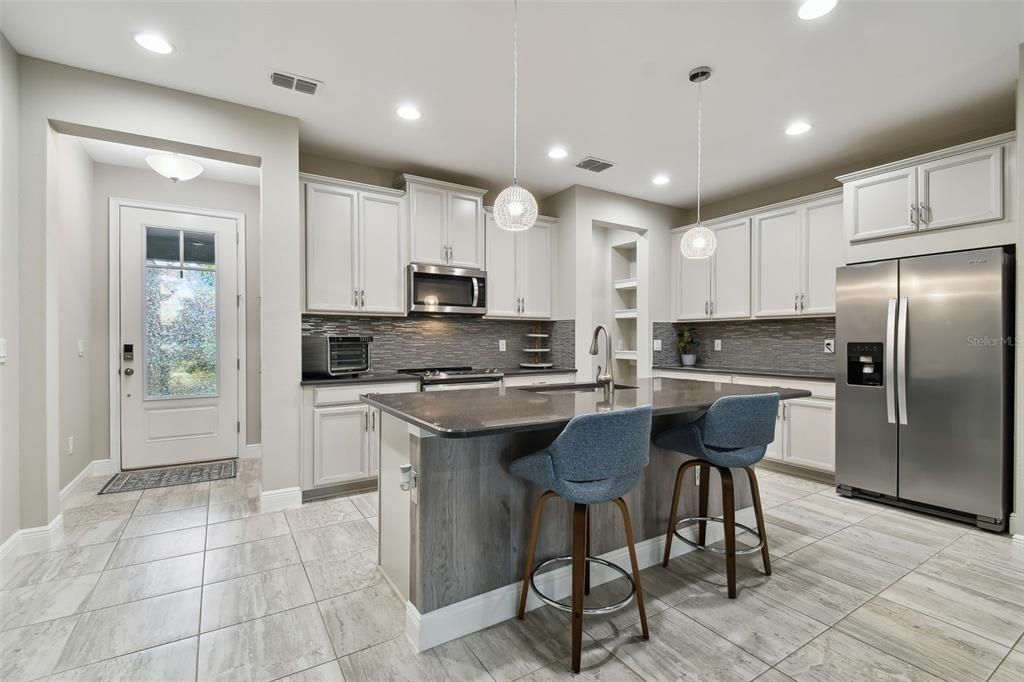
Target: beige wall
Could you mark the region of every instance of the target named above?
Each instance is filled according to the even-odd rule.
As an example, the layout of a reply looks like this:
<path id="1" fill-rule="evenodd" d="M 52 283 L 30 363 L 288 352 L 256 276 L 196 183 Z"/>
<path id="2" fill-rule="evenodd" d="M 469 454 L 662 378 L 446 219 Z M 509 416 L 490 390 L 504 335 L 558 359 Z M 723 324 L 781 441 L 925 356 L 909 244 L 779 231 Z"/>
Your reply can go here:
<path id="1" fill-rule="evenodd" d="M 8 361 L 0 366 L 0 545 L 20 528 L 19 371 L 20 366 L 18 324 L 19 309 L 18 254 L 19 211 L 18 200 L 19 174 L 18 114 L 19 100 L 18 56 L 4 36 L 0 33 L 0 338 L 6 339 L 8 347 Z"/>
<path id="2" fill-rule="evenodd" d="M 298 160 L 298 123 L 296 119 L 199 96 L 24 57 L 19 60 L 20 94 L 20 181 L 19 284 L 22 292 L 20 313 L 21 373 L 34 379 L 21 385 L 21 527 L 43 526 L 58 514 L 59 428 L 59 346 L 58 281 L 59 257 L 55 200 L 47 184 L 47 168 L 55 163 L 46 150 L 51 127 L 85 126 L 106 136 L 141 136 L 172 150 L 191 144 L 190 152 L 231 161 L 243 156 L 257 159 L 261 169 L 261 242 L 264 252 L 274 255 L 261 263 L 262 353 L 262 424 L 263 486 L 266 491 L 299 486 L 300 337 L 299 200 L 297 188 Z"/>
<path id="3" fill-rule="evenodd" d="M 109 424 L 109 268 L 109 201 L 111 197 L 157 202 L 187 207 L 244 212 L 246 224 L 246 281 L 244 295 L 246 306 L 245 346 L 246 350 L 246 386 L 245 407 L 247 444 L 260 444 L 260 267 L 260 216 L 259 212 L 260 190 L 255 186 L 199 178 L 186 182 L 173 183 L 148 169 L 96 164 L 94 176 L 94 201 L 92 223 L 96 239 L 92 257 L 96 274 L 92 282 L 92 309 L 97 333 L 94 390 L 92 395 L 94 420 L 99 424 Z M 97 453 L 109 452 L 109 431 L 93 434 Z"/>

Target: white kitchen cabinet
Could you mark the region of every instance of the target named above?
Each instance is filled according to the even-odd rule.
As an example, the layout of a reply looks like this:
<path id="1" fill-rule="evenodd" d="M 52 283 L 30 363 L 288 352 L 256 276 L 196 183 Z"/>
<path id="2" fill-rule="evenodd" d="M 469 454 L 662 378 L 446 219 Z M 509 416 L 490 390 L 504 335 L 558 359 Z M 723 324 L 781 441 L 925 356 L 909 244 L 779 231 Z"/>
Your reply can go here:
<path id="1" fill-rule="evenodd" d="M 782 461 L 786 463 L 831 472 L 835 471 L 835 401 L 812 398 L 804 398 L 785 401 L 782 405 L 784 412 L 784 450 Z"/>
<path id="2" fill-rule="evenodd" d="M 688 227 L 678 229 L 673 236 L 671 256 L 674 286 L 675 319 L 680 321 L 695 320 L 745 318 L 750 316 L 750 222 L 746 218 L 705 225 L 715 232 L 718 241 L 715 254 L 709 259 L 687 259 L 679 252 L 679 240 Z"/>
<path id="3" fill-rule="evenodd" d="M 576 372 L 568 372 L 566 373 L 549 373 L 523 376 L 519 375 L 512 375 L 503 377 L 503 384 L 505 388 L 512 388 L 526 386 L 570 384 L 576 381 Z"/>
<path id="4" fill-rule="evenodd" d="M 304 176 L 306 300 L 307 311 L 322 312 L 404 315 L 406 311 L 404 293 L 406 246 L 405 198 L 401 192 L 354 183 L 332 182 L 328 179 Z"/>
<path id="5" fill-rule="evenodd" d="M 549 319 L 552 313 L 552 273 L 554 233 L 557 223 L 552 219 L 540 217 L 528 231 L 512 232 L 499 228 L 490 211 L 485 211 L 487 253 L 487 308 L 489 317 Z"/>
<path id="6" fill-rule="evenodd" d="M 804 206 L 803 260 L 802 264 L 803 282 L 801 305 L 801 315 L 835 314 L 835 291 L 836 269 L 845 265 L 845 246 L 843 224 L 843 199 L 840 192 L 832 196 L 811 201 Z"/>
<path id="7" fill-rule="evenodd" d="M 853 181 L 844 187 L 846 209 L 849 216 L 850 242 L 886 237 L 914 232 L 917 228 L 916 217 L 917 193 L 916 170 L 912 168 L 903 168 Z"/>
<path id="8" fill-rule="evenodd" d="M 919 226 L 920 230 L 932 230 L 1003 219 L 1002 173 L 1003 165 L 1003 147 L 991 147 L 956 155 L 922 164 L 917 167 L 920 204 Z"/>
<path id="9" fill-rule="evenodd" d="M 484 269 L 485 249 L 483 206 L 485 190 L 403 174 L 401 181 L 409 195 L 410 231 L 410 253 L 412 262 L 476 269 Z"/>
<path id="10" fill-rule="evenodd" d="M 675 319 L 683 321 L 707 319 L 709 315 L 709 303 L 711 295 L 710 259 L 687 259 L 682 256 L 679 247 L 682 235 L 686 228 L 673 235 L 671 256 L 674 271 L 673 288 Z"/>

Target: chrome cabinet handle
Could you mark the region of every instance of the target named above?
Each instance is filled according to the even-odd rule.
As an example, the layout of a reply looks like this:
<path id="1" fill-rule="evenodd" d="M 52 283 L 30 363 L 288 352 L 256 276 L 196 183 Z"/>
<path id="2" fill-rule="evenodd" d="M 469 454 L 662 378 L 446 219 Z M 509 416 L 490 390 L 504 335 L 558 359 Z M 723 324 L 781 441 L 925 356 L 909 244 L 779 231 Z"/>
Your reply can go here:
<path id="1" fill-rule="evenodd" d="M 801 312 L 805 310 L 806 306 L 805 299 L 805 294 L 801 293 L 800 296 L 800 310 Z"/>
<path id="2" fill-rule="evenodd" d="M 709 309 L 709 304 L 706 300 L 704 308 L 704 313 L 706 316 L 710 314 Z"/>
<path id="3" fill-rule="evenodd" d="M 923 202 L 919 204 L 919 209 L 918 213 L 920 222 L 925 223 L 931 222 L 931 211 L 930 207 L 926 205 Z"/>
<path id="4" fill-rule="evenodd" d="M 359 300 L 358 297 L 358 289 L 353 289 L 353 305 L 354 307 L 358 307 Z"/>
<path id="5" fill-rule="evenodd" d="M 798 311 L 799 307 L 799 294 L 795 294 L 794 297 L 794 311 Z"/>
<path id="6" fill-rule="evenodd" d="M 369 431 L 369 411 L 365 411 L 364 414 L 364 431 Z"/>
<path id="7" fill-rule="evenodd" d="M 365 307 L 365 290 L 361 289 L 360 290 L 360 307 Z"/>
<path id="8" fill-rule="evenodd" d="M 375 410 L 370 412 L 371 420 L 371 430 L 374 431 L 376 430 L 376 420 L 375 418 L 376 412 Z"/>
<path id="9" fill-rule="evenodd" d="M 918 217 L 918 207 L 914 204 L 910 204 L 910 221 L 913 226 L 918 226 L 919 222 Z"/>

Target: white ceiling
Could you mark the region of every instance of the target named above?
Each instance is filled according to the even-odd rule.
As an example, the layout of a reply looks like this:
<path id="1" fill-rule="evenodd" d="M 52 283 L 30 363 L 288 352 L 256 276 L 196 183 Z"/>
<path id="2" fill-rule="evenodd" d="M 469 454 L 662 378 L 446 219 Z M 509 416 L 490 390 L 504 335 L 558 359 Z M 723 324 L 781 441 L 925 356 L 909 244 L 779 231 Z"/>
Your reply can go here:
<path id="1" fill-rule="evenodd" d="M 163 150 L 151 149 L 102 140 L 85 138 L 77 138 L 89 156 L 97 163 L 151 170 L 145 160 L 146 155 L 157 153 L 167 153 Z M 198 177 L 207 180 L 214 180 L 254 186 L 260 186 L 260 173 L 258 168 L 202 157 L 183 155 L 203 165 L 203 173 Z"/>
<path id="2" fill-rule="evenodd" d="M 577 183 L 671 204 L 692 205 L 695 193 L 695 87 L 685 79 L 691 67 L 708 63 L 716 73 L 705 86 L 705 192 L 710 199 L 857 162 L 1012 121 L 1019 44 L 1024 40 L 1024 1 L 964 1 L 861 2 L 845 0 L 826 18 L 806 23 L 796 18 L 797 1 L 757 2 L 520 2 L 520 182 L 542 197 Z M 499 188 L 511 175 L 511 1 L 443 2 L 24 2 L 5 0 L 3 30 L 19 53 L 297 116 L 303 150 L 397 170 L 454 175 Z M 326 82 L 314 98 L 271 86 L 270 71 L 284 70 Z M 160 31 L 178 48 L 167 57 L 144 53 L 131 39 L 140 30 Z M 600 176 L 573 168 L 575 161 L 588 153 L 619 164 Z M 424 118 L 411 124 L 393 115 L 397 104 L 418 102 Z M 786 137 L 784 127 L 801 116 L 816 127 L 802 138 Z M 565 144 L 571 155 L 562 161 L 548 160 L 545 151 L 553 143 Z M 658 172 L 670 175 L 673 182 L 656 188 L 649 180 Z"/>

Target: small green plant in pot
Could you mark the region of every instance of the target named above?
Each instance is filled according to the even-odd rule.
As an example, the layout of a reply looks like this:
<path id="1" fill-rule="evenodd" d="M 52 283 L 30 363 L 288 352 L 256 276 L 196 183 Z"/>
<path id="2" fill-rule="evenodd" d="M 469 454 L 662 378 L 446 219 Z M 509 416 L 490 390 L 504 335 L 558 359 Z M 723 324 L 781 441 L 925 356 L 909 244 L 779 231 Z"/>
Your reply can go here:
<path id="1" fill-rule="evenodd" d="M 696 354 L 696 349 L 699 344 L 699 340 L 696 334 L 696 328 L 692 327 L 683 327 L 678 334 L 678 347 L 680 354 L 682 365 L 687 366 L 695 366 L 697 357 Z"/>

